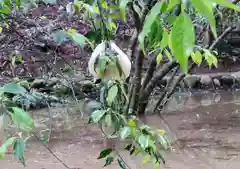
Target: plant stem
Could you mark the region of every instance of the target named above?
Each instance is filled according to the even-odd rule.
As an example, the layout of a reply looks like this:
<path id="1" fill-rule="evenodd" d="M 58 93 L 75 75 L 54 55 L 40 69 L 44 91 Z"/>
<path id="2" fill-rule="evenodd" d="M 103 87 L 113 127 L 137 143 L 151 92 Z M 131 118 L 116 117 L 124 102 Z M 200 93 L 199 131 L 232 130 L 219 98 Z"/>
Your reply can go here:
<path id="1" fill-rule="evenodd" d="M 128 169 L 132 169 L 131 168 L 127 163 L 126 161 L 125 163 L 125 161 L 116 148 L 114 149 L 117 155 L 127 167 Z M 105 132 L 103 131 L 102 127 L 99 126 L 99 127 L 101 131 L 104 135 L 104 136 L 108 141 L 109 139 L 109 138 Z"/>
<path id="2" fill-rule="evenodd" d="M 166 96 L 169 91 L 169 89 L 174 79 L 174 78 L 176 75 L 179 69 L 179 66 L 178 66 L 175 71 L 172 75 L 172 76 L 169 80 L 164 90 L 164 91 L 158 101 L 154 109 L 154 114 L 155 112 L 156 111 L 158 106 L 161 104 L 164 99 L 165 97 L 166 99 Z"/>
<path id="3" fill-rule="evenodd" d="M 171 61 L 173 62 L 166 63 L 162 69 L 160 69 L 150 81 L 149 83 L 143 91 L 141 91 L 141 94 L 139 100 L 139 106 L 137 112 L 139 115 L 143 115 L 145 112 L 146 106 L 147 108 L 148 100 L 150 95 L 154 89 L 159 80 L 160 80 L 174 68 L 179 65 L 178 64 L 176 61 Z"/>

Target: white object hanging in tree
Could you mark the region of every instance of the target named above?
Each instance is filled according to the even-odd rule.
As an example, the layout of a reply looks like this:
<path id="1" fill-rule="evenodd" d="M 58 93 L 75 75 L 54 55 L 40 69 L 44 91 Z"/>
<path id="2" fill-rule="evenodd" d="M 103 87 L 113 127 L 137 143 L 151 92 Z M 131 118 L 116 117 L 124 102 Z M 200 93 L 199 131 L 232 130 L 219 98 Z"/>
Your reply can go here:
<path id="1" fill-rule="evenodd" d="M 128 77 L 129 77 L 131 69 L 131 62 L 128 56 L 112 41 L 110 41 L 109 44 L 110 51 L 112 51 L 112 53 L 116 53 L 115 57 L 117 57 L 118 61 L 119 64 L 123 74 L 121 77 L 122 80 L 124 80 Z M 102 56 L 106 56 L 107 43 L 108 42 L 104 41 L 98 45 L 97 46 L 93 52 L 88 63 L 88 69 L 91 75 L 96 79 L 100 79 L 103 77 L 100 77 L 96 70 L 96 63 L 98 59 Z M 105 74 L 104 75 L 107 79 L 111 78 L 115 78 L 112 76 L 117 76 L 117 72 L 114 70 L 106 70 Z M 116 65 L 115 68 L 117 71 Z M 109 77 L 106 77 L 107 76 Z"/>

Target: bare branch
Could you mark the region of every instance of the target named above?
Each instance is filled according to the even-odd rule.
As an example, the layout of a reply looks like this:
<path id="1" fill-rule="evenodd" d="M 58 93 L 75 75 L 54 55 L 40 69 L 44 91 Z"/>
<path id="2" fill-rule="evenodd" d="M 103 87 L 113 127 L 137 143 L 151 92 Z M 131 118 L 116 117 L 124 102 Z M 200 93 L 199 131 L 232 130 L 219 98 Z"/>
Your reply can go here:
<path id="1" fill-rule="evenodd" d="M 155 87 L 159 80 L 160 80 L 167 74 L 175 67 L 179 64 L 175 61 L 171 61 L 173 62 L 166 63 L 163 68 L 159 70 L 156 74 L 151 80 L 144 90 L 145 91 L 141 91 L 141 94 L 139 100 L 139 104 L 138 111 L 137 109 L 138 114 L 143 114 L 145 113 L 146 105 L 147 107 L 149 97 L 151 93 Z"/>
<path id="2" fill-rule="evenodd" d="M 172 75 L 167 84 L 164 91 L 158 101 L 154 109 L 154 113 L 157 109 L 157 108 L 162 102 L 166 96 L 169 91 L 169 89 L 174 79 L 174 78 L 176 75 L 179 69 L 179 66 L 178 66 Z"/>

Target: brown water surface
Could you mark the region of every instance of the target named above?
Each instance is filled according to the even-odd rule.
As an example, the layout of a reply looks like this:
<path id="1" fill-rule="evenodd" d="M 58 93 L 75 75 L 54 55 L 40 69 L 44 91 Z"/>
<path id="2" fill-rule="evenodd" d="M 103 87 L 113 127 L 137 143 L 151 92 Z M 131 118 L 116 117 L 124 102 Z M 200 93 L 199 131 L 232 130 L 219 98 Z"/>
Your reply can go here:
<path id="1" fill-rule="evenodd" d="M 145 120 L 148 124 L 158 128 L 165 127 L 167 131 L 170 128 L 169 137 L 173 140 L 177 138 L 180 146 L 174 146 L 174 152 L 164 153 L 167 163 L 161 168 L 176 169 L 240 169 L 240 109 L 240 92 L 228 93 L 212 93 L 204 92 L 196 95 L 184 94 L 177 95 L 169 102 L 168 106 L 164 111 L 164 117 L 170 127 L 166 128 L 158 116 L 147 116 Z M 104 148 L 104 142 L 100 131 L 97 126 L 86 126 L 86 120 L 80 120 L 76 108 L 59 108 L 51 111 L 52 115 L 55 122 L 52 126 L 54 130 L 49 146 L 57 156 L 69 166 L 76 169 L 101 169 L 105 162 L 97 160 L 100 150 Z M 27 144 L 25 156 L 27 165 L 25 169 L 64 169 L 64 167 L 47 151 L 45 147 L 38 142 L 33 140 Z M 143 167 L 140 162 L 140 158 L 129 157 L 128 153 L 121 150 L 119 151 L 131 167 L 133 169 L 145 168 L 149 169 L 153 168 L 152 163 Z M 17 169 L 22 168 L 17 160 L 9 156 L 4 160 L 0 162 L 2 169 Z M 39 128 L 44 127 L 41 123 L 46 119 L 47 110 L 41 110 L 34 113 Z M 107 168 L 113 169 L 118 168 L 116 163 Z M 62 123 L 63 120 L 72 122 L 70 123 Z"/>

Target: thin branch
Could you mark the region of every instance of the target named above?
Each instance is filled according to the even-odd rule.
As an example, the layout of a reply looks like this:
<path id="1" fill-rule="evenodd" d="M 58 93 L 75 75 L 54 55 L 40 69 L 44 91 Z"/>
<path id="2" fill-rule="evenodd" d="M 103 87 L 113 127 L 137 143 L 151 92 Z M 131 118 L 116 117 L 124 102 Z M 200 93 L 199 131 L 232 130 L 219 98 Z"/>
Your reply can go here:
<path id="1" fill-rule="evenodd" d="M 225 29 L 225 30 L 213 43 L 209 48 L 209 50 L 213 50 L 214 47 L 215 49 L 215 47 L 220 41 L 221 40 L 232 30 L 236 27 L 229 26 L 229 27 Z"/>
<path id="2" fill-rule="evenodd" d="M 154 51 L 154 56 L 153 56 L 148 69 L 146 73 L 146 75 L 142 84 L 142 86 L 141 91 L 145 90 L 144 89 L 147 85 L 150 80 L 153 76 L 154 74 L 154 70 L 155 72 L 157 64 L 156 62 L 157 52 L 159 52 L 159 51 L 158 49 L 155 53 Z"/>
<path id="3" fill-rule="evenodd" d="M 232 3 L 236 5 L 236 4 L 240 2 L 240 0 L 234 0 Z"/>
<path id="4" fill-rule="evenodd" d="M 116 148 L 114 149 L 117 155 L 127 167 L 128 169 L 132 169 L 131 168 L 123 158 Z M 104 135 L 104 136 L 108 141 L 109 139 L 109 138 L 105 132 L 103 131 L 102 127 L 99 126 L 99 127 L 101 131 Z"/>
<path id="5" fill-rule="evenodd" d="M 32 133 L 42 144 L 57 160 L 66 168 L 68 169 L 72 169 L 68 166 L 55 154 L 46 144 L 42 143 L 41 139 L 34 133 Z"/>
<path id="6" fill-rule="evenodd" d="M 151 80 L 144 90 L 145 91 L 141 91 L 141 95 L 140 96 L 138 109 L 137 111 L 139 115 L 145 113 L 146 105 L 147 107 L 149 97 L 151 93 L 155 87 L 159 80 L 160 80 L 167 74 L 175 67 L 179 64 L 175 61 L 171 61 L 173 62 L 166 63 L 163 68 L 159 70 L 156 74 Z"/>
<path id="7" fill-rule="evenodd" d="M 140 97 L 141 81 L 141 77 L 142 69 L 144 54 L 142 50 L 139 53 L 138 57 L 136 61 L 135 73 L 135 77 L 133 83 L 133 89 L 132 93 L 131 106 L 130 106 L 132 111 L 136 110 L 137 108 L 138 102 Z"/>
<path id="8" fill-rule="evenodd" d="M 170 86 L 171 86 L 174 79 L 179 69 L 179 66 L 178 66 L 172 75 L 167 84 L 164 91 L 158 101 L 154 109 L 154 114 L 156 112 L 157 108 L 162 102 L 166 96 L 169 91 Z"/>

